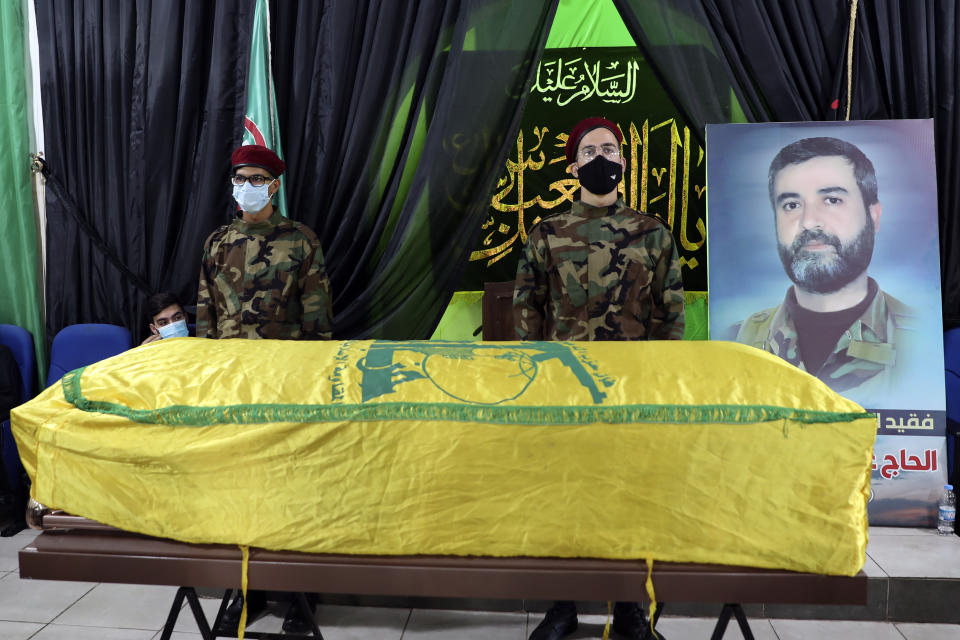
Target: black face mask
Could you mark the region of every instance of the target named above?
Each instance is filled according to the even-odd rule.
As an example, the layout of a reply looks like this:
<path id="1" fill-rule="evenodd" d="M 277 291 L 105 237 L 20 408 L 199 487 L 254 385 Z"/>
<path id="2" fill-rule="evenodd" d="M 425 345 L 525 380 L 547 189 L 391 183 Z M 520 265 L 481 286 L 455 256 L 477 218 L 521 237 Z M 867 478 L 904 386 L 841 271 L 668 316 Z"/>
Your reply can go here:
<path id="1" fill-rule="evenodd" d="M 581 186 L 596 195 L 605 195 L 615 190 L 622 178 L 623 168 L 619 162 L 613 162 L 607 159 L 602 155 L 598 155 L 595 159 L 579 167 L 578 172 L 578 178 Z"/>

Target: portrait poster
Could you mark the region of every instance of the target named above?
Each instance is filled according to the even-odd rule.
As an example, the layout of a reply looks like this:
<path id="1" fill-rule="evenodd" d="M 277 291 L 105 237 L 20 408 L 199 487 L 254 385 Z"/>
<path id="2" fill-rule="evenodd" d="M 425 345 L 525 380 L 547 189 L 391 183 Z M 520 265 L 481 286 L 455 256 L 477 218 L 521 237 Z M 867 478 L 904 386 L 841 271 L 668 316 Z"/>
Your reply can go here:
<path id="1" fill-rule="evenodd" d="M 944 369 L 934 132 L 932 119 L 840 122 L 725 124 L 707 126 L 709 321 L 711 339 L 732 340 L 764 349 L 814 374 L 834 390 L 878 415 L 869 507 L 871 525 L 932 526 L 936 520 L 936 503 L 946 478 Z"/>

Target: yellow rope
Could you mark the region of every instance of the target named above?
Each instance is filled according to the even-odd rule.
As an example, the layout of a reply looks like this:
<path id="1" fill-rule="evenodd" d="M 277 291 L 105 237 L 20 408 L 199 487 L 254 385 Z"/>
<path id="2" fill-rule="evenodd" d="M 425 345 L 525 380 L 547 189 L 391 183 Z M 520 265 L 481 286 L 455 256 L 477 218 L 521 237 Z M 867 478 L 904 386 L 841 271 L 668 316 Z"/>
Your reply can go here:
<path id="1" fill-rule="evenodd" d="M 852 101 L 853 54 L 854 38 L 857 12 L 858 10 L 858 0 L 851 0 L 850 11 L 850 21 L 848 33 L 847 52 L 847 96 L 845 120 L 849 120 L 850 116 Z"/>
<path id="2" fill-rule="evenodd" d="M 607 601 L 607 616 L 606 621 L 602 635 L 602 640 L 608 640 L 609 636 L 611 622 L 612 608 L 612 601 Z"/>
<path id="3" fill-rule="evenodd" d="M 660 636 L 656 632 L 654 628 L 654 623 L 657 606 L 655 591 L 652 579 L 653 559 L 652 555 L 647 557 L 648 572 L 645 585 L 647 594 L 650 600 L 649 611 L 649 620 L 650 630 L 653 638 L 659 640 Z"/>
<path id="4" fill-rule="evenodd" d="M 247 607 L 248 567 L 249 561 L 249 547 L 245 545 L 240 545 L 242 556 L 241 590 L 243 598 L 243 606 L 238 626 L 237 635 L 238 640 L 243 640 L 244 636 L 248 610 Z"/>

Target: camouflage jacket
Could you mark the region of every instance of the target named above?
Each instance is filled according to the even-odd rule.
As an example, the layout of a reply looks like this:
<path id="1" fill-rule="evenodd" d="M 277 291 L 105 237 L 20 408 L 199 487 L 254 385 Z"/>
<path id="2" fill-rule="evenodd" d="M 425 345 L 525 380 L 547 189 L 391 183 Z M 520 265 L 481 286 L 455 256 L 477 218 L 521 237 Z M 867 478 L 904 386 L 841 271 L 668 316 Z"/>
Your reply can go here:
<path id="1" fill-rule="evenodd" d="M 592 207 L 576 201 L 571 211 L 549 216 L 533 227 L 518 263 L 513 305 L 515 330 L 519 338 L 527 340 L 611 340 L 682 339 L 684 326 L 684 297 L 680 265 L 670 230 L 656 218 L 626 207 L 621 199 L 611 207 Z"/>
<path id="2" fill-rule="evenodd" d="M 918 349 L 911 349 L 916 332 L 916 314 L 906 305 L 878 288 L 873 300 L 866 309 L 841 336 L 837 344 L 818 371 L 812 373 L 833 389 L 868 407 L 886 407 L 885 400 L 901 372 L 910 367 Z M 738 328 L 736 341 L 756 347 L 778 356 L 801 369 L 806 370 L 801 358 L 796 328 L 785 301 L 778 306 L 752 314 Z M 792 285 L 786 296 L 795 296 Z"/>
<path id="3" fill-rule="evenodd" d="M 197 316 L 197 336 L 213 338 L 325 339 L 332 338 L 332 317 L 330 288 L 319 239 L 307 226 L 274 213 L 270 219 L 250 225 L 239 218 L 213 232 L 205 241 L 199 282 Z"/>

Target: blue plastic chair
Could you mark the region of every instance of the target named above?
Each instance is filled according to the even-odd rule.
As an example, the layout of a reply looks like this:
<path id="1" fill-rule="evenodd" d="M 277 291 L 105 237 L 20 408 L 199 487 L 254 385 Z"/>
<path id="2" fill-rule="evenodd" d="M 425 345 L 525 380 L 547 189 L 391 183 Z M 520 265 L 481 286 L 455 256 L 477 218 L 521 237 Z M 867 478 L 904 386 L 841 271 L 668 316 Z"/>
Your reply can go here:
<path id="1" fill-rule="evenodd" d="M 132 336 L 127 328 L 109 324 L 77 324 L 65 327 L 57 334 L 52 343 L 49 369 L 46 383 L 48 387 L 55 383 L 67 372 L 99 361 L 126 351 L 132 347 Z"/>
<path id="2" fill-rule="evenodd" d="M 960 481 L 960 478 L 952 477 L 955 468 L 956 442 L 960 428 L 960 328 L 949 329 L 944 334 L 945 382 L 946 398 L 948 471 L 954 481 Z"/>
<path id="3" fill-rule="evenodd" d="M 15 325 L 5 324 L 0 324 L 0 343 L 6 346 L 11 350 L 19 368 L 21 377 L 21 403 L 27 401 L 33 396 L 34 380 L 36 369 L 36 362 L 32 336 L 27 330 Z"/>
<path id="4" fill-rule="evenodd" d="M 16 325 L 0 324 L 0 343 L 9 348 L 18 366 L 21 380 L 20 403 L 27 402 L 33 395 L 34 381 L 36 370 L 36 362 L 32 336 L 28 331 Z M 3 468 L 7 475 L 8 485 L 16 492 L 23 491 L 21 479 L 22 468 L 17 447 L 13 437 L 9 420 L 4 420 L 0 426 L 0 456 Z"/>

